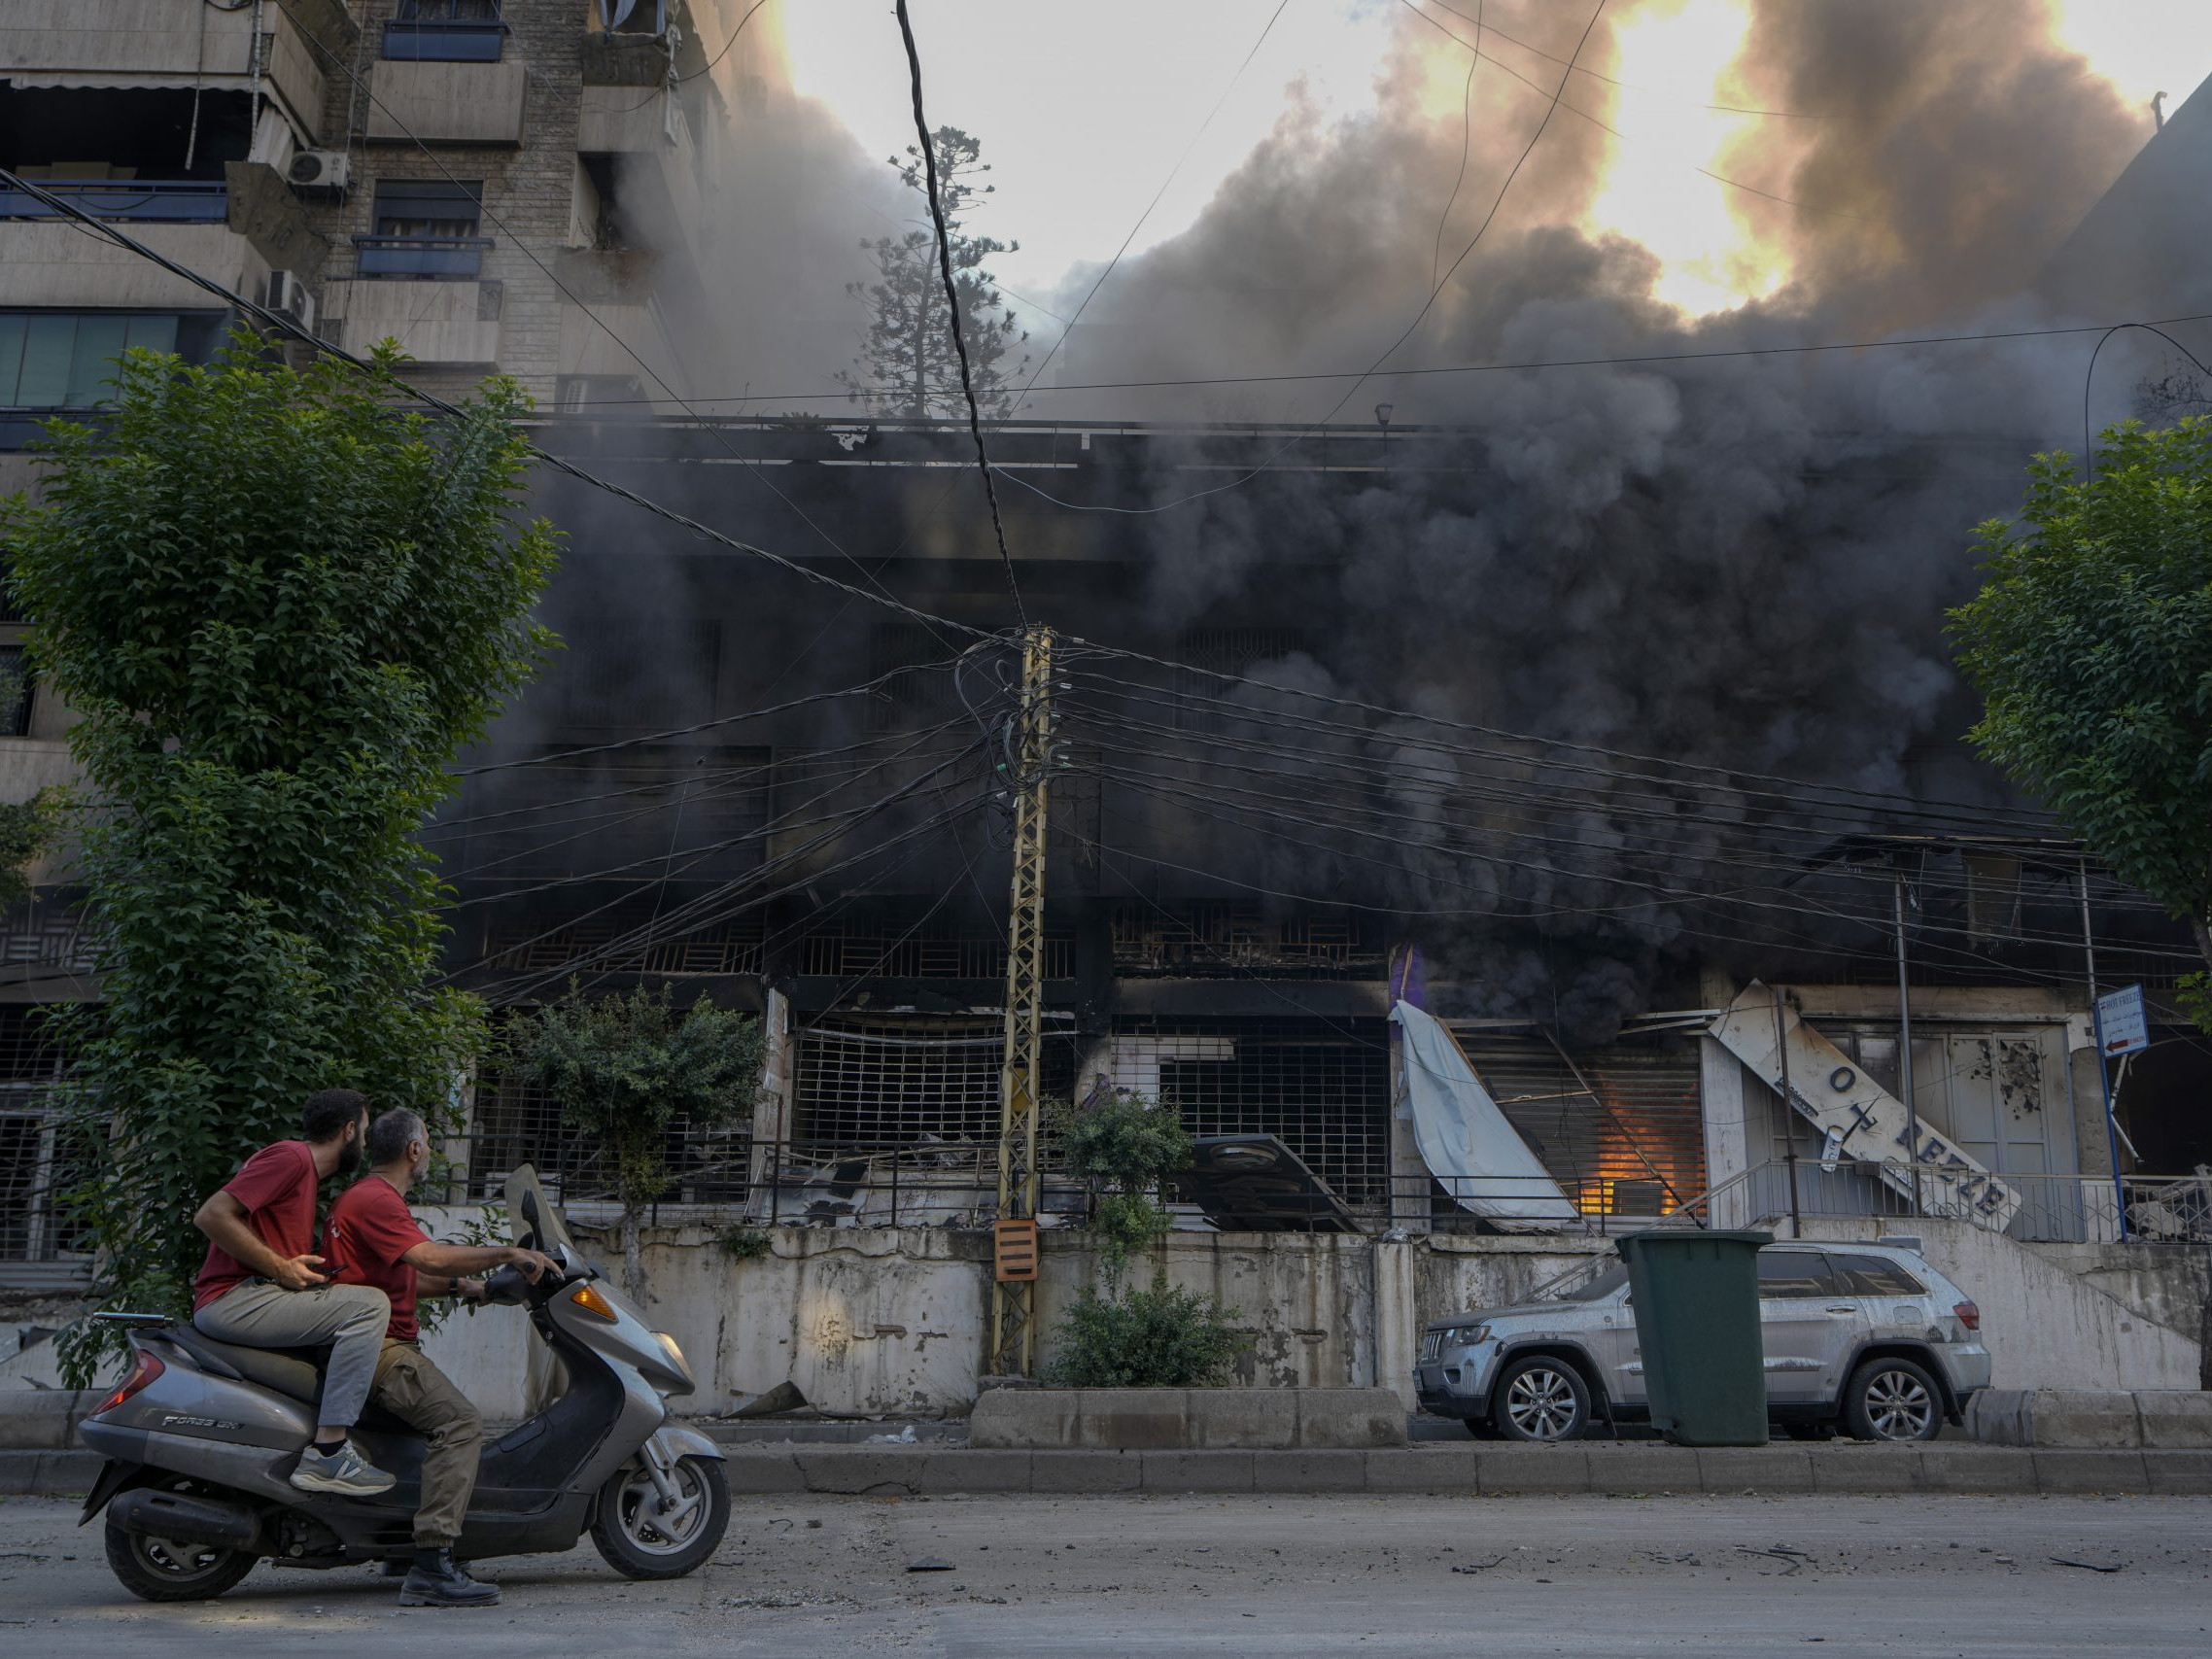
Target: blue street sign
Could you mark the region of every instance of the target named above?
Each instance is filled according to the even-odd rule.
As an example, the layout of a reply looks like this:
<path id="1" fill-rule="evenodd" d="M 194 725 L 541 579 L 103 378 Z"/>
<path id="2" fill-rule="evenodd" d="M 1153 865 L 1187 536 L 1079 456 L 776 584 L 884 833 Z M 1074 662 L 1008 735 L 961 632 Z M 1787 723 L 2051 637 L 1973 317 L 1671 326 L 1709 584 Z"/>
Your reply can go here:
<path id="1" fill-rule="evenodd" d="M 2137 985 L 2101 996 L 2095 1005 L 2099 1054 L 2108 1059 L 2147 1049 L 2149 1045 L 2147 1011 L 2142 986 Z"/>

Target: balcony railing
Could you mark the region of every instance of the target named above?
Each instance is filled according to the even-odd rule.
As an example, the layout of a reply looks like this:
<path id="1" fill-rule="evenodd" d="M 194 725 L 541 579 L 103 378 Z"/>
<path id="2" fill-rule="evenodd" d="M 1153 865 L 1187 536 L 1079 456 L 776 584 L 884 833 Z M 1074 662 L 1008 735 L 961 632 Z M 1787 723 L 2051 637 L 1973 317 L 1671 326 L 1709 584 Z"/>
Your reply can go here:
<path id="1" fill-rule="evenodd" d="M 500 62 L 508 27 L 501 21 L 482 19 L 453 20 L 395 20 L 385 23 L 382 56 L 387 60 L 411 61 Z"/>
<path id="2" fill-rule="evenodd" d="M 38 188 L 98 219 L 154 222 L 222 223 L 227 218 L 227 193 L 225 182 L 136 180 L 132 181 L 41 181 Z M 56 209 L 23 190 L 0 189 L 0 219 L 19 220 L 63 217 Z"/>
<path id="3" fill-rule="evenodd" d="M 352 238 L 358 253 L 357 273 L 359 277 L 430 280 L 475 280 L 480 273 L 483 251 L 493 245 L 493 238 L 472 236 L 435 237 L 357 234 Z"/>

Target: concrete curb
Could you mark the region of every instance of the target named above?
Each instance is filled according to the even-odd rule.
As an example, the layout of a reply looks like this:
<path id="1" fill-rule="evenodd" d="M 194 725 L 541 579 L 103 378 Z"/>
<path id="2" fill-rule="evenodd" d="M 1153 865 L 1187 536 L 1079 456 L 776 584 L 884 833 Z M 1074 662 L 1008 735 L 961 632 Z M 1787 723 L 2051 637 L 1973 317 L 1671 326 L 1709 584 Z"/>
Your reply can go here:
<path id="1" fill-rule="evenodd" d="M 1591 1443 L 1557 1447 L 1462 1446 L 1291 1451 L 772 1447 L 731 1448 L 726 1470 L 736 1493 L 897 1496 L 1019 1493 L 1347 1493 L 1484 1496 L 1583 1494 L 1628 1496 L 1804 1494 L 2212 1494 L 2212 1450 L 2068 1450 L 1936 1444 L 1924 1446 L 1804 1445 L 1730 1448 Z"/>
<path id="2" fill-rule="evenodd" d="M 1297 1451 L 1357 1450 L 1404 1446 L 1407 1440 L 1405 1405 L 1394 1391 L 1379 1388 L 1103 1389 L 998 1388 L 980 1397 L 968 1420 L 969 1440 L 977 1448 L 1026 1450 L 1044 1449 Z"/>
<path id="3" fill-rule="evenodd" d="M 948 1496 L 951 1495 L 1254 1494 L 1722 1496 L 1831 1493 L 1842 1495 L 2212 1495 L 2212 1450 L 2012 1448 L 1942 1443 L 1923 1446 L 1802 1445 L 1728 1448 L 1594 1442 L 1558 1447 L 1441 1446 L 1363 1450 L 1250 1451 L 1004 1450 L 927 1447 L 758 1446 L 730 1448 L 726 1467 L 733 1491 L 742 1495 Z M 0 1451 L 0 1496 L 52 1496 L 84 1493 L 96 1477 L 102 1460 L 87 1451 Z"/>

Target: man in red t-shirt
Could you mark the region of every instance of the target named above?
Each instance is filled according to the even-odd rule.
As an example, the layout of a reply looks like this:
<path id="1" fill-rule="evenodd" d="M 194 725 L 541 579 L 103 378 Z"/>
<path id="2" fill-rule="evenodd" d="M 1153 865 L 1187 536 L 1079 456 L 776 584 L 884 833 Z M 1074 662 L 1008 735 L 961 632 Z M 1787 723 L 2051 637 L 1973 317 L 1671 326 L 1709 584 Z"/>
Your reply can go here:
<path id="1" fill-rule="evenodd" d="M 215 1340 L 260 1348 L 332 1347 L 319 1404 L 319 1430 L 289 1479 L 299 1490 L 367 1497 L 391 1489 L 395 1477 L 363 1460 L 347 1438 L 367 1399 L 390 1307 L 384 1292 L 362 1285 L 339 1286 L 319 1270 L 325 1258 L 312 1252 L 318 1184 L 335 1174 L 352 1174 L 361 1164 L 368 1124 L 366 1096 L 351 1089 L 327 1089 L 310 1096 L 303 1111 L 303 1139 L 265 1146 L 200 1206 L 192 1220 L 211 1242 L 195 1286 L 193 1325 Z"/>
<path id="2" fill-rule="evenodd" d="M 381 1292 L 390 1301 L 390 1320 L 372 1392 L 377 1404 L 427 1434 L 421 1500 L 413 1527 L 416 1555 L 401 1591 L 400 1606 L 485 1606 L 499 1603 L 499 1588 L 473 1579 L 452 1559 L 476 1477 L 482 1424 L 478 1411 L 421 1351 L 416 1311 L 418 1295 L 455 1294 L 482 1302 L 486 1288 L 476 1275 L 508 1264 L 521 1266 L 534 1281 L 554 1262 L 534 1250 L 442 1244 L 425 1235 L 406 1206 L 405 1193 L 428 1172 L 432 1147 L 420 1116 L 395 1108 L 378 1117 L 367 1137 L 371 1173 L 342 1193 L 330 1210 L 325 1231 L 325 1251 L 336 1269 Z"/>

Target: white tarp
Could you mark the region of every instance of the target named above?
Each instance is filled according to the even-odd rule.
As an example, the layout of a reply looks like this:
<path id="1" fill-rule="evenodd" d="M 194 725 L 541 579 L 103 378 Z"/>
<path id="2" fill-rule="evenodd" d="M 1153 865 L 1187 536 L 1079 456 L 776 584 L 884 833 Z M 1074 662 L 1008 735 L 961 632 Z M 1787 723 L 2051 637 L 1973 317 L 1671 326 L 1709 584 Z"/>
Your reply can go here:
<path id="1" fill-rule="evenodd" d="M 1578 1212 L 1512 1126 L 1477 1077 L 1453 1035 L 1427 1013 L 1400 1000 L 1390 1016 L 1402 1031 L 1405 1089 L 1419 1149 L 1428 1167 L 1462 1207 L 1503 1227 L 1541 1228 L 1578 1219 Z"/>

